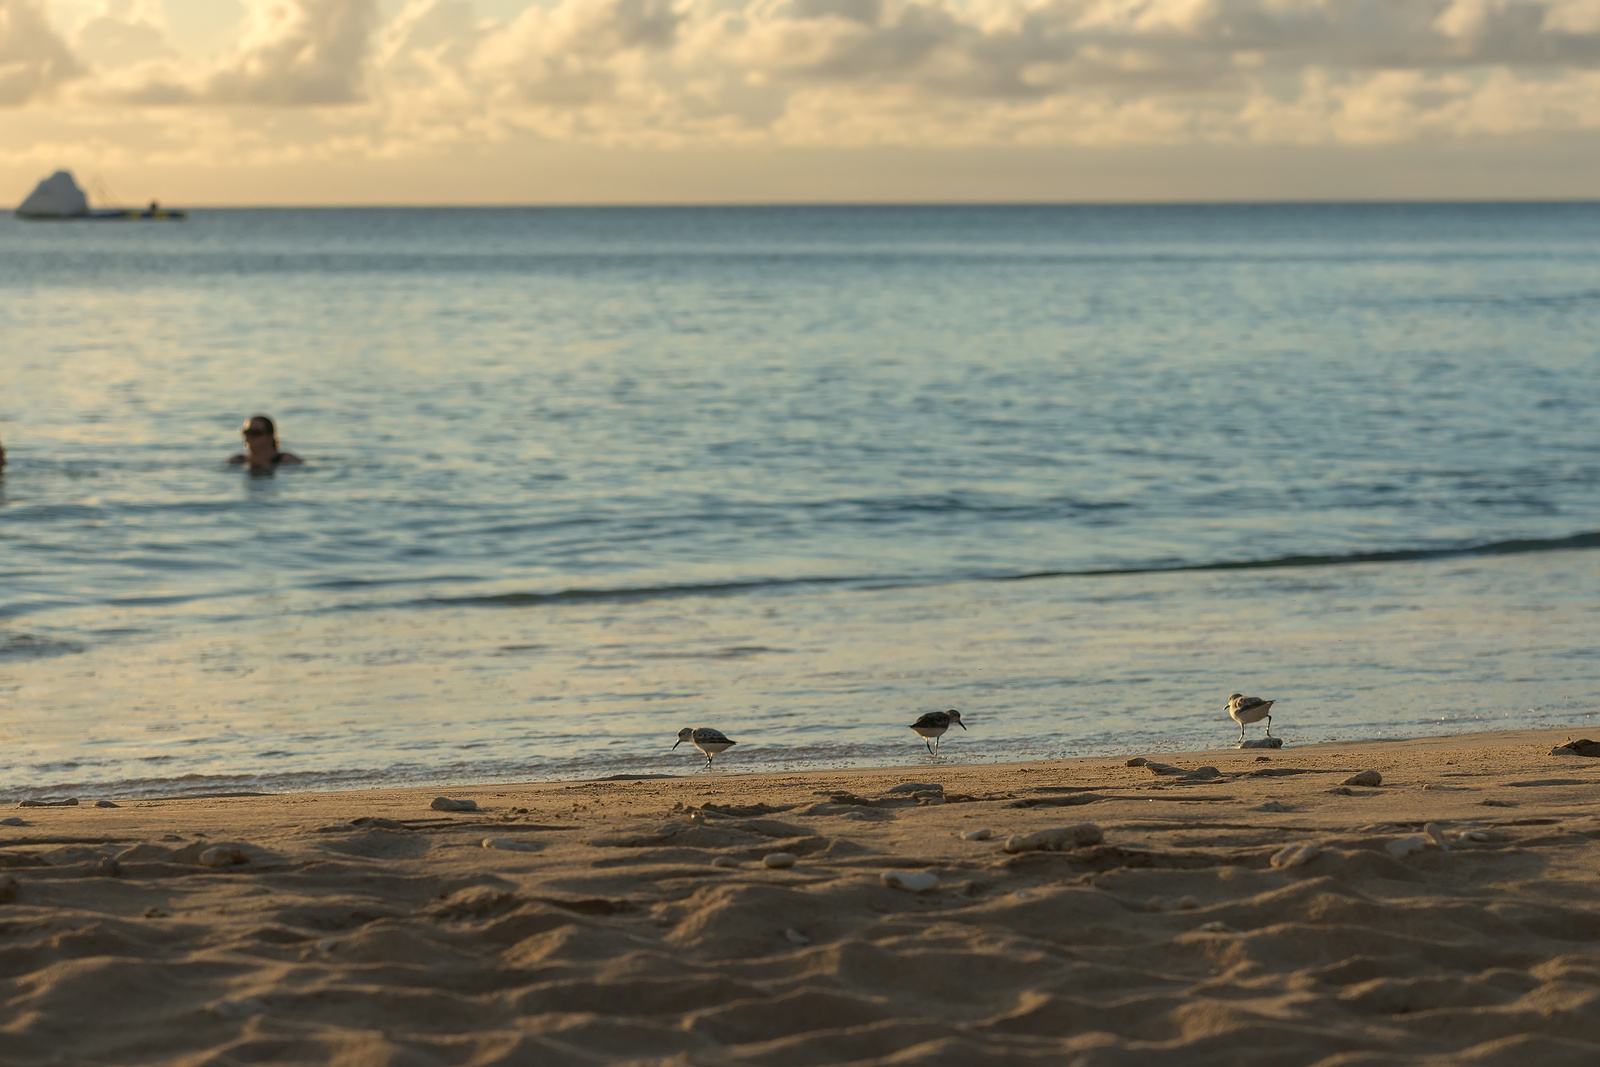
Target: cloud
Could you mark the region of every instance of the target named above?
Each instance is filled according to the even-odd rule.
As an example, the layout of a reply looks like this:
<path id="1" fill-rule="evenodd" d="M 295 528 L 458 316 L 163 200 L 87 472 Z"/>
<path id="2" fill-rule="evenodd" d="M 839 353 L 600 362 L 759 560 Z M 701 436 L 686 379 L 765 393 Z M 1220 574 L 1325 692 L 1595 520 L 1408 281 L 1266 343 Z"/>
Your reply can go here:
<path id="1" fill-rule="evenodd" d="M 146 63 L 104 79 L 103 98 L 145 106 L 202 105 L 228 107 L 330 107 L 363 102 L 366 66 L 378 20 L 376 0 L 243 0 L 246 11 L 244 30 L 236 47 L 214 62 L 197 65 L 168 61 Z"/>
<path id="2" fill-rule="evenodd" d="M 72 47 L 77 57 L 96 68 L 111 69 L 157 59 L 175 58 L 177 54 L 166 38 L 163 15 L 159 0 L 104 0 L 92 14 L 82 22 L 72 36 Z"/>
<path id="3" fill-rule="evenodd" d="M 505 28 L 475 33 L 451 74 L 452 84 L 478 83 L 485 112 L 552 137 L 588 138 L 606 143 L 669 144 L 702 139 L 864 144 L 1079 143 L 1277 138 L 1364 142 L 1497 128 L 1586 125 L 1582 72 L 1600 67 L 1600 0 L 976 0 L 966 5 L 938 0 L 563 0 L 555 8 L 532 8 Z"/>
<path id="4" fill-rule="evenodd" d="M 54 30 L 42 6 L 35 0 L 0 0 L 0 106 L 14 107 L 47 97 L 60 86 L 80 76 L 84 70 L 64 41 Z"/>
<path id="5" fill-rule="evenodd" d="M 209 103 L 275 106 L 338 105 L 360 101 L 365 61 L 377 22 L 376 0 L 247 0 L 247 31 L 238 52 L 228 58 L 207 82 L 205 98 Z"/>
<path id="6" fill-rule="evenodd" d="M 392 156 L 528 135 L 609 145 L 768 144 L 809 145 L 1149 144 L 1182 142 L 1381 143 L 1591 129 L 1600 124 L 1600 0 L 555 0 L 501 21 L 480 16 L 470 0 L 411 0 L 381 26 L 375 0 L 246 0 L 246 26 L 234 49 L 207 62 L 181 61 L 165 47 L 156 0 L 100 0 L 99 13 L 78 30 L 74 46 L 94 71 L 70 90 L 86 107 L 106 104 L 323 111 L 324 149 Z M 0 12 L 23 14 L 0 29 L 0 101 L 36 100 L 85 69 L 52 32 L 33 0 L 0 0 Z M 8 46 L 19 31 L 40 44 Z"/>

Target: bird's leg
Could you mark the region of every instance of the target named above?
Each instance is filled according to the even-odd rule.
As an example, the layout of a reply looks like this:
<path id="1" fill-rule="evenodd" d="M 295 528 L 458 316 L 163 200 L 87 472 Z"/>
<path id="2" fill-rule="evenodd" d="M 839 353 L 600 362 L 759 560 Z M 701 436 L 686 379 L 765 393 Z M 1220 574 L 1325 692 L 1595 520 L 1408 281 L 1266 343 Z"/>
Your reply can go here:
<path id="1" fill-rule="evenodd" d="M 707 762 L 706 766 L 708 770 L 712 767 L 713 754 L 707 752 Z"/>
<path id="2" fill-rule="evenodd" d="M 1266 736 L 1271 738 L 1271 717 L 1269 713 L 1266 718 Z"/>
<path id="3" fill-rule="evenodd" d="M 1241 723 L 1241 733 L 1239 741 L 1242 744 L 1245 740 L 1245 727 L 1243 723 Z"/>
<path id="4" fill-rule="evenodd" d="M 933 749 L 931 741 L 927 738 L 924 738 L 925 743 L 925 747 L 928 751 L 931 756 L 933 753 Z"/>

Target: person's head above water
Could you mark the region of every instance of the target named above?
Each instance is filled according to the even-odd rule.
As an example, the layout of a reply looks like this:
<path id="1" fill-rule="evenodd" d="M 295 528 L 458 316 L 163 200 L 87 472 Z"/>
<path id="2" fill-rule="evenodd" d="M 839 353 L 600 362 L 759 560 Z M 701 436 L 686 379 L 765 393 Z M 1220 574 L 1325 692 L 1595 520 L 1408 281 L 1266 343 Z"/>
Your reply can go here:
<path id="1" fill-rule="evenodd" d="M 274 421 L 266 415 L 256 414 L 247 419 L 241 428 L 245 452 L 230 458 L 229 465 L 241 465 L 253 470 L 269 470 L 280 464 L 297 464 L 302 462 L 298 457 L 280 450 Z"/>

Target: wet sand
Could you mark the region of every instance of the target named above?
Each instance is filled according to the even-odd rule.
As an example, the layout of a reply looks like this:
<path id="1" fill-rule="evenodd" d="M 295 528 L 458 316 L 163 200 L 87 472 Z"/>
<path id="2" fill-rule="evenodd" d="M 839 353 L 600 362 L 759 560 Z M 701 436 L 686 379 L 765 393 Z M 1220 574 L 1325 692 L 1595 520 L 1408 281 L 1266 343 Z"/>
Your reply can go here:
<path id="1" fill-rule="evenodd" d="M 1600 759 L 1548 754 L 1567 734 L 1524 733 L 1155 756 L 1157 769 L 1114 760 L 738 775 L 736 749 L 716 772 L 663 779 L 157 801 L 5 810 L 25 824 L 0 826 L 0 1058 L 9 1065 L 331 1063 L 346 1065 L 1002 1063 L 1083 1064 L 1594 1064 L 1600 1052 Z M 477 801 L 480 811 L 433 811 L 440 795 Z M 1382 784 L 1343 784 L 1370 769 Z"/>

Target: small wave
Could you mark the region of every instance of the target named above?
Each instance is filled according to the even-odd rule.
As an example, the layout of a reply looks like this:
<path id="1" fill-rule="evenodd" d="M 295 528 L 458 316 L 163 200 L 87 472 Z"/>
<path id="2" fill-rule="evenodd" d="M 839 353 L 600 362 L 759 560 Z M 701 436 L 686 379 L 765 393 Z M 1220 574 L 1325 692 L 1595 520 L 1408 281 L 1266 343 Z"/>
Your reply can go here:
<path id="1" fill-rule="evenodd" d="M 11 659 L 33 659 L 75 654 L 84 651 L 85 646 L 77 642 L 47 638 L 27 633 L 12 633 L 0 632 L 0 661 Z"/>
<path id="2" fill-rule="evenodd" d="M 810 586 L 840 586 L 897 587 L 907 585 L 934 584 L 936 580 L 918 581 L 904 577 L 821 576 L 815 577 L 754 579 L 699 583 L 666 584 L 652 586 L 566 589 L 544 593 L 524 592 L 421 598 L 408 602 L 406 606 L 485 606 L 518 607 L 599 601 L 618 602 L 700 596 L 732 595 L 746 592 Z"/>
<path id="3" fill-rule="evenodd" d="M 736 595 L 742 593 L 812 587 L 837 587 L 871 589 L 913 588 L 973 581 L 998 582 L 1196 572 L 1304 568 L 1383 563 L 1422 562 L 1455 558 L 1513 555 L 1600 548 L 1600 530 L 1547 539 L 1518 539 L 1424 548 L 1406 548 L 1339 554 L 1295 554 L 1254 559 L 1212 561 L 1195 563 L 1167 562 L 1132 566 L 1033 571 L 1007 574 L 981 573 L 935 575 L 817 576 L 601 588 L 583 588 L 552 591 L 428 597 L 407 602 L 404 606 L 425 607 L 487 606 L 492 607 L 525 607 L 568 603 L 615 602 Z M 372 605 L 345 605 L 357 609 Z"/>
<path id="4" fill-rule="evenodd" d="M 1133 575 L 1154 573 L 1274 569 L 1427 561 L 1457 558 L 1527 554 L 1551 551 L 1600 549 L 1600 530 L 1551 539 L 1519 539 L 1445 547 L 1400 549 L 1340 554 L 1298 554 L 1251 560 L 1223 561 L 1189 564 L 1177 563 L 1151 566 L 1032 572 L 1008 577 L 1003 580 L 1027 580 L 1051 578 Z"/>

